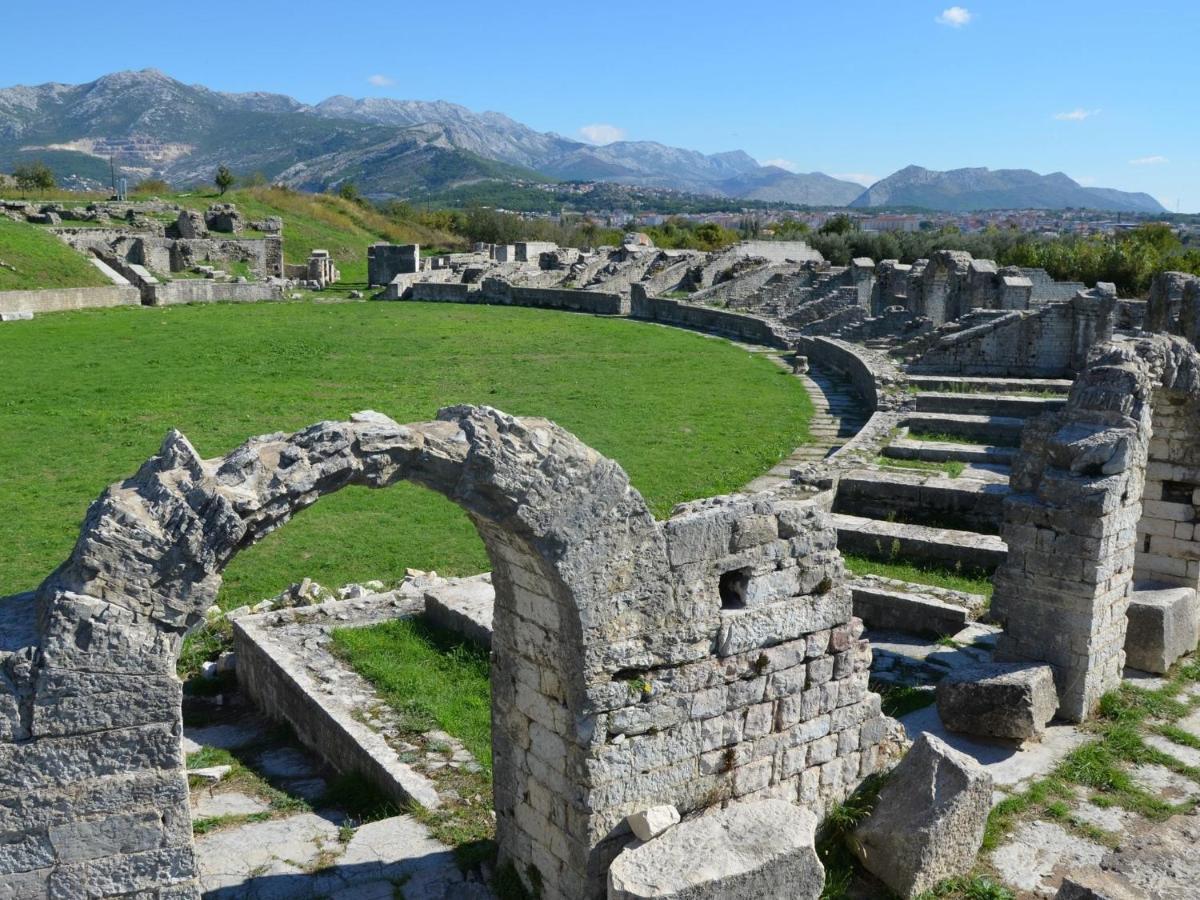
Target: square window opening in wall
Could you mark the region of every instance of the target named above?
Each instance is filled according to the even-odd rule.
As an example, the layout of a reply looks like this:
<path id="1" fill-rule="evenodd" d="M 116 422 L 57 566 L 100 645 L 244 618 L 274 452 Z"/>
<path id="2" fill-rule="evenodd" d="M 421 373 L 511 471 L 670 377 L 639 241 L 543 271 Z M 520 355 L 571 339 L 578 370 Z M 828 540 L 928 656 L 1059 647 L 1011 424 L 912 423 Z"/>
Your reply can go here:
<path id="1" fill-rule="evenodd" d="M 722 574 L 719 580 L 719 592 L 722 609 L 745 609 L 746 601 L 752 570 L 747 567 L 729 571 Z"/>
<path id="2" fill-rule="evenodd" d="M 1164 502 L 1191 505 L 1195 484 L 1175 481 L 1163 481 L 1161 497 Z"/>

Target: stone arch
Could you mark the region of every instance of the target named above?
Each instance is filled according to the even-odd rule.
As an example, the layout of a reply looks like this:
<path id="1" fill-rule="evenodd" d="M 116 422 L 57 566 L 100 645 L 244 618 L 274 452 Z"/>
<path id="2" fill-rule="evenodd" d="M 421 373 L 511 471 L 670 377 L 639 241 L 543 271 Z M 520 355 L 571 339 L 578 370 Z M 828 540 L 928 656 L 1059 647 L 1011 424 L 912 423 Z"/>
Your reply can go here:
<path id="1" fill-rule="evenodd" d="M 1007 562 L 996 574 L 992 612 L 1005 626 L 997 651 L 998 658 L 1049 662 L 1054 667 L 1060 696 L 1060 715 L 1079 721 L 1093 712 L 1103 693 L 1118 686 L 1125 659 L 1126 617 L 1135 578 L 1161 581 L 1168 576 L 1195 587 L 1200 584 L 1200 546 L 1193 526 L 1176 534 L 1174 525 L 1189 526 L 1197 519 L 1196 493 L 1185 503 L 1163 503 L 1162 495 L 1200 482 L 1200 354 L 1181 338 L 1156 335 L 1099 346 L 1074 384 L 1065 408 L 1027 424 L 1011 479 L 1012 493 L 1005 501 L 1003 534 L 1008 546 Z M 1176 515 L 1170 538 L 1161 533 L 1168 513 Z"/>
<path id="2" fill-rule="evenodd" d="M 499 851 L 550 900 L 604 897 L 608 864 L 632 840 L 626 817 L 655 805 L 672 804 L 686 815 L 744 797 L 786 799 L 820 813 L 897 755 L 900 736 L 868 688 L 870 653 L 853 610 L 832 523 L 814 504 L 765 493 L 712 498 L 680 506 L 666 523 L 657 523 L 621 468 L 545 419 L 518 419 L 488 408 L 455 407 L 426 424 L 400 425 L 376 412 L 253 439 L 224 457 L 204 461 L 177 431 L 132 478 L 109 487 L 89 509 L 73 553 L 23 605 L 0 604 L 0 619 L 30 614 L 17 647 L 0 646 L 0 874 L 20 879 L 17 896 L 119 896 L 157 889 L 159 896 L 194 897 L 197 892 L 181 745 L 180 685 L 173 667 L 183 637 L 215 599 L 228 561 L 323 495 L 352 484 L 380 488 L 407 479 L 442 493 L 467 511 L 488 547 L 496 596 L 492 648 L 494 789 Z M 736 598 L 729 595 L 730 572 L 737 575 Z"/>
<path id="3" fill-rule="evenodd" d="M 965 312 L 967 288 L 971 258 L 969 254 L 963 251 L 943 250 L 933 254 L 922 274 L 922 307 L 920 314 L 930 319 L 935 327 L 957 318 Z"/>
<path id="4" fill-rule="evenodd" d="M 161 815 L 145 810 L 144 832 L 154 846 L 140 866 L 158 865 L 146 886 L 160 886 L 191 869 L 186 780 L 180 766 L 179 686 L 173 674 L 180 643 L 218 596 L 222 570 L 236 555 L 324 495 L 351 484 L 380 488 L 407 479 L 440 492 L 464 508 L 477 527 L 491 557 L 497 598 L 494 683 L 495 775 L 498 816 L 512 818 L 499 829 L 502 853 L 524 865 L 537 865 L 550 893 L 580 896 L 593 848 L 586 831 L 587 797 L 573 775 L 583 769 L 587 684 L 603 656 L 596 639 L 610 631 L 609 598 L 623 596 L 631 610 L 653 600 L 654 580 L 639 577 L 639 569 L 666 566 L 664 539 L 644 502 L 620 468 L 546 420 L 512 418 L 492 409 L 444 409 L 436 422 L 403 426 L 373 412 L 355 415 L 350 422 L 324 422 L 296 433 L 256 437 L 221 459 L 202 460 L 184 436 L 174 431 L 134 477 L 111 487 L 90 507 L 74 552 L 40 587 L 36 599 L 40 638 L 26 671 L 22 702 L 10 720 L 12 737 L 26 741 L 29 764 L 50 770 L 64 754 L 104 752 L 118 757 L 95 765 L 80 759 L 69 790 L 98 791 L 109 766 L 128 771 Z M 527 798 L 541 788 L 567 802 L 533 807 Z M 88 877 L 81 871 L 60 865 L 48 878 Z M 53 778 L 46 788 L 69 786 Z"/>

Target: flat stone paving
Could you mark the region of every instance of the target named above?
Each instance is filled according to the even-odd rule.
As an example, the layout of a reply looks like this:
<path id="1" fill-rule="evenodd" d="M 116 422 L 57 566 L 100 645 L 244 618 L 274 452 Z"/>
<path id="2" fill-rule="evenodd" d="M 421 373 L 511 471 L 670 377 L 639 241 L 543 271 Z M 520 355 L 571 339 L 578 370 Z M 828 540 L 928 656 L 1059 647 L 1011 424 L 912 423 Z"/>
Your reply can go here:
<path id="1" fill-rule="evenodd" d="M 278 728 L 251 711 L 240 695 L 235 692 L 220 696 L 220 702 L 190 698 L 189 711 L 215 723 L 185 728 L 186 752 L 193 753 L 207 747 L 229 750 L 246 768 L 280 792 L 275 805 L 255 793 L 257 783 L 235 776 L 204 787 L 192 787 L 192 821 L 203 825 L 194 842 L 205 900 L 395 900 L 491 900 L 493 893 L 475 874 L 463 875 L 449 847 L 435 840 L 424 825 L 410 815 L 398 815 L 364 823 L 355 822 L 344 810 L 322 801 L 334 773 Z"/>
<path id="2" fill-rule="evenodd" d="M 1196 900 L 1200 895 L 1200 855 L 1196 851 L 1200 831 L 1200 779 L 1153 762 L 1125 767 L 1134 783 L 1156 797 L 1187 810 L 1160 822 L 1100 801 L 1100 793 L 1076 786 L 1067 814 L 1052 820 L 1034 818 L 1019 822 L 996 849 L 979 860 L 1021 899 L 1053 897 L 1067 875 L 1086 884 L 1089 878 L 1114 878 L 1135 896 L 1165 900 Z M 992 741 L 946 731 L 933 704 L 905 715 L 901 721 L 912 740 L 923 732 L 932 733 L 978 761 L 991 773 L 996 785 L 994 804 L 1049 775 L 1070 752 L 1095 738 L 1085 727 L 1054 721 L 1040 742 Z M 876 680 L 912 684 L 933 684 L 943 672 L 991 658 L 988 648 L 996 630 L 977 623 L 952 638 L 956 646 L 894 632 L 867 631 L 875 656 L 873 675 Z M 1200 751 L 1159 735 L 1145 734 L 1145 744 L 1195 769 L 1200 761 Z M 1194 710 L 1174 724 L 1200 741 L 1200 685 L 1188 685 L 1176 698 L 1194 705 Z M 1126 681 L 1148 691 L 1163 687 L 1165 679 L 1127 670 Z M 855 898 L 872 896 L 873 884 L 863 882 L 850 891 Z"/>
<path id="3" fill-rule="evenodd" d="M 1006 884 L 1015 890 L 1019 899 L 1053 897 L 1067 875 L 1084 884 L 1105 877 L 1116 880 L 1130 895 L 1165 900 L 1195 900 L 1200 894 L 1200 855 L 1195 851 L 1200 837 L 1200 807 L 1194 805 L 1200 798 L 1200 781 L 1156 763 L 1127 766 L 1127 771 L 1134 783 L 1154 796 L 1187 810 L 1155 822 L 1134 812 L 1093 802 L 1095 793 L 1080 787 L 1064 821 L 1035 820 L 1022 822 L 986 860 Z M 1198 750 L 1157 735 L 1143 735 L 1146 744 L 1193 768 L 1200 757 Z M 1200 741 L 1200 709 L 1175 723 Z M 1125 680 L 1151 690 L 1161 685 L 1161 680 L 1130 672 Z M 1199 703 L 1196 686 L 1188 686 L 1176 699 Z M 1103 832 L 1090 835 L 1070 826 L 1073 821 Z M 1090 739 L 1084 732 L 1076 738 Z"/>

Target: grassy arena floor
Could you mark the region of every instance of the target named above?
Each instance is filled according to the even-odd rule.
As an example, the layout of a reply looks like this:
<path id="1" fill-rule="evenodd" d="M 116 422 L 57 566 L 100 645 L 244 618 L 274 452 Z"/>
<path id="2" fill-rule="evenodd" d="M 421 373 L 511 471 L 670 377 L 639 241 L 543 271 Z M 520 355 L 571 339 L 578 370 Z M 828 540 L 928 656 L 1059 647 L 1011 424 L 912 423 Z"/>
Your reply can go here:
<path id="1" fill-rule="evenodd" d="M 547 416 L 621 463 L 660 517 L 679 501 L 734 490 L 767 469 L 805 439 L 811 406 L 799 382 L 765 359 L 701 335 L 627 321 L 527 309 L 408 303 L 283 303 L 110 310 L 55 314 L 0 328 L 0 369 L 5 383 L 0 412 L 0 595 L 32 588 L 69 553 L 88 503 L 109 483 L 133 473 L 173 426 L 183 431 L 205 457 L 223 454 L 252 435 L 298 427 L 372 407 L 404 422 L 430 419 L 441 405 L 485 403 L 514 414 Z M 226 608 L 272 595 L 305 575 L 332 587 L 354 580 L 400 578 L 407 566 L 465 575 L 488 567 L 482 545 L 462 511 L 427 490 L 404 484 L 381 492 L 352 488 L 326 499 L 232 563 L 220 603 Z"/>

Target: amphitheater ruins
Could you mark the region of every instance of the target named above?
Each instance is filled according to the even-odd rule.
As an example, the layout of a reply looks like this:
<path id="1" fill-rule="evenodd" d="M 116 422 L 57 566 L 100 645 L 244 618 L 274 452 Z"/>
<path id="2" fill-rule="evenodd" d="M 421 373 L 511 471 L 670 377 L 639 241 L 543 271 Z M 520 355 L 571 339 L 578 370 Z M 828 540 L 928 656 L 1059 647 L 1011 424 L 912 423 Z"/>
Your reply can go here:
<path id="1" fill-rule="evenodd" d="M 108 488 L 89 509 L 73 553 L 30 594 L 0 599 L 0 897 L 392 896 L 336 891 L 316 873 L 248 871 L 222 883 L 205 861 L 207 835 L 193 837 L 177 661 L 184 635 L 206 623 L 230 559 L 324 496 L 351 484 L 379 488 L 408 480 L 440 492 L 467 512 L 489 552 L 491 575 L 449 580 L 416 572 L 404 584 L 309 598 L 306 589 L 232 613 L 239 689 L 333 769 L 360 774 L 393 800 L 432 810 L 464 801 L 433 778 L 438 754 L 404 755 L 377 720 L 370 688 L 327 653 L 328 628 L 420 614 L 491 647 L 495 843 L 529 895 L 548 898 L 820 897 L 828 858 L 815 852 L 829 812 L 859 790 L 880 793 L 877 811 L 841 836 L 881 890 L 912 898 L 975 870 L 990 810 L 1063 767 L 1090 737 L 1089 725 L 1130 682 L 1169 692 L 1200 638 L 1200 278 L 1160 275 L 1146 302 L 948 250 L 910 265 L 865 259 L 833 267 L 803 243 L 748 242 L 718 253 L 659 250 L 631 233 L 620 247 L 580 250 L 528 242 L 425 257 L 416 246 L 375 245 L 367 262 L 377 299 L 522 305 L 635 319 L 708 332 L 770 355 L 801 378 L 816 402 L 815 441 L 736 494 L 683 504 L 657 522 L 621 468 L 551 422 L 480 407 L 448 407 L 432 422 L 402 425 L 376 412 L 257 438 L 207 461 L 176 431 L 133 476 Z M 1075 781 L 1088 812 L 1014 823 L 986 866 L 1021 897 L 1195 897 L 1194 816 L 1162 799 L 1156 827 L 1100 803 Z M 91 234 L 99 258 L 139 275 L 200 249 L 206 230 L 239 231 L 237 210 L 184 214 L 160 242 Z M 1197 715 L 1147 737 L 1142 769 L 1197 799 Z M 988 576 L 995 597 L 847 571 L 843 554 Z M 457 880 L 403 896 L 491 897 L 483 880 Z M 329 255 L 317 254 L 296 276 L 322 289 L 337 280 Z M 923 692 L 926 705 L 887 716 L 881 692 Z M 289 278 L 268 234 L 255 261 Z"/>

